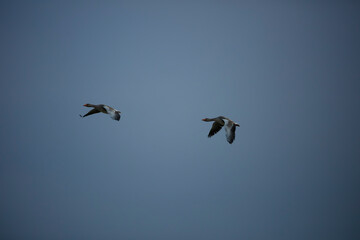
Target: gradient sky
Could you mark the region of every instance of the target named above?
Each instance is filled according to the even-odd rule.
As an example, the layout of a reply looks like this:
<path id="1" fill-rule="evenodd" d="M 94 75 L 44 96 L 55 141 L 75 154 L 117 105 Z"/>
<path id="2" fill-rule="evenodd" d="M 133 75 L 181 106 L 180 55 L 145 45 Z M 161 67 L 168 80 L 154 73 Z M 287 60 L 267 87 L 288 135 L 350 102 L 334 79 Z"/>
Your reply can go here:
<path id="1" fill-rule="evenodd" d="M 287 239 L 360 239 L 360 27 L 360 5 L 352 1 L 332 1 L 320 3 L 280 2 L 198 1 L 0 1 L 0 98 L 2 103 L 0 123 L 0 239 L 158 239 L 189 240 Z M 240 124 L 233 145 L 227 144 L 223 130 L 210 139 L 206 138 L 212 123 L 201 122 L 202 117 L 227 116 Z M 82 119 L 78 115 L 86 113 L 85 103 L 107 104 L 123 112 L 120 122 L 114 121 L 103 113 Z"/>

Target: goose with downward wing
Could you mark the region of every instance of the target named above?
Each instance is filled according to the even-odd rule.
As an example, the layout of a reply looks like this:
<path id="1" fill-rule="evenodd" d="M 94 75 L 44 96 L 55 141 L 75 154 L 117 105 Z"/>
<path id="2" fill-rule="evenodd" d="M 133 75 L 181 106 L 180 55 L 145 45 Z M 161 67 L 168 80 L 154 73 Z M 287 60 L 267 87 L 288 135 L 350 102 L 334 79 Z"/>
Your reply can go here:
<path id="1" fill-rule="evenodd" d="M 220 117 L 212 118 L 206 118 L 202 119 L 202 121 L 209 122 L 213 122 L 212 127 L 208 135 L 209 138 L 216 134 L 218 132 L 223 128 L 221 127 L 225 127 L 226 137 L 227 141 L 231 144 L 232 144 L 235 138 L 235 133 L 236 127 L 239 127 L 240 125 L 230 119 L 223 116 L 218 116 Z"/>
<path id="2" fill-rule="evenodd" d="M 109 106 L 102 104 L 97 105 L 91 104 L 85 104 L 82 106 L 88 107 L 92 107 L 93 109 L 88 112 L 88 113 L 84 115 L 79 115 L 83 118 L 93 114 L 100 113 L 100 112 L 105 114 L 109 114 L 112 119 L 119 121 L 121 116 L 120 115 L 121 112 Z"/>

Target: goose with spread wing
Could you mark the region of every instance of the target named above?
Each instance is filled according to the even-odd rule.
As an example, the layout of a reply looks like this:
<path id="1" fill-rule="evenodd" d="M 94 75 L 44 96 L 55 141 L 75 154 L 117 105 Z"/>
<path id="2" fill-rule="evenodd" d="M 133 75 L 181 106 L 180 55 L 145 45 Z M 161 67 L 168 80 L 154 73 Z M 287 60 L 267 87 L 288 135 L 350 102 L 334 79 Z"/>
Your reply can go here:
<path id="1" fill-rule="evenodd" d="M 240 125 L 230 119 L 223 116 L 218 116 L 220 117 L 212 118 L 206 118 L 202 119 L 202 121 L 209 122 L 213 122 L 212 127 L 208 135 L 209 138 L 216 134 L 218 132 L 223 128 L 221 127 L 225 127 L 226 136 L 227 140 L 230 144 L 232 144 L 235 138 L 235 133 L 236 127 L 240 127 Z"/>
<path id="2" fill-rule="evenodd" d="M 112 119 L 119 121 L 121 116 L 120 115 L 121 112 L 107 105 L 101 104 L 96 105 L 92 104 L 85 104 L 82 106 L 88 107 L 92 107 L 93 109 L 88 112 L 88 113 L 84 115 L 79 115 L 83 118 L 93 114 L 100 113 L 100 112 L 105 114 L 109 114 Z"/>

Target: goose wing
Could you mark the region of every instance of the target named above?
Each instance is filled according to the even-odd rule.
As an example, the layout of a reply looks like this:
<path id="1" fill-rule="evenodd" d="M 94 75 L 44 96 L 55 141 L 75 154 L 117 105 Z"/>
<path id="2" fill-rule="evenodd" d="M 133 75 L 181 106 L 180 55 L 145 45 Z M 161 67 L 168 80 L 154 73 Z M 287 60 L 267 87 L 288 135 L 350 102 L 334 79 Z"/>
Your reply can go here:
<path id="1" fill-rule="evenodd" d="M 106 105 L 102 106 L 105 108 L 107 112 L 110 116 L 113 119 L 119 121 L 121 116 L 120 115 L 120 111 L 117 110 L 113 108 Z"/>
<path id="2" fill-rule="evenodd" d="M 225 129 L 227 141 L 228 141 L 231 145 L 234 140 L 235 138 L 235 133 L 236 127 L 234 123 L 228 122 L 230 123 L 226 124 Z"/>
<path id="3" fill-rule="evenodd" d="M 83 115 L 79 115 L 84 118 L 84 117 L 94 114 L 101 112 L 100 111 L 94 108 L 94 109 L 91 110 L 86 114 L 82 116 Z"/>
<path id="4" fill-rule="evenodd" d="M 214 124 L 213 122 L 212 127 L 208 135 L 208 137 L 212 137 L 214 135 L 218 132 L 220 131 L 224 124 L 222 124 L 216 121 L 214 121 Z"/>
<path id="5" fill-rule="evenodd" d="M 117 111 L 115 111 L 110 114 L 112 119 L 119 121 L 121 117 L 119 112 Z"/>

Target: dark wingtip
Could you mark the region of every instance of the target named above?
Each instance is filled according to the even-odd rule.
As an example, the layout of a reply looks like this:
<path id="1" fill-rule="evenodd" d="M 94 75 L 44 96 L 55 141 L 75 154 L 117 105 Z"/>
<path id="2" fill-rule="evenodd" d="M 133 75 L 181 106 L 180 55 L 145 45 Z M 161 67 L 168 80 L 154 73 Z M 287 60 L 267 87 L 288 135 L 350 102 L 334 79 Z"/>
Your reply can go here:
<path id="1" fill-rule="evenodd" d="M 83 116 L 79 114 L 80 117 L 83 118 Z"/>
<path id="2" fill-rule="evenodd" d="M 232 144 L 234 141 L 234 139 L 230 140 L 227 140 L 229 144 Z"/>

